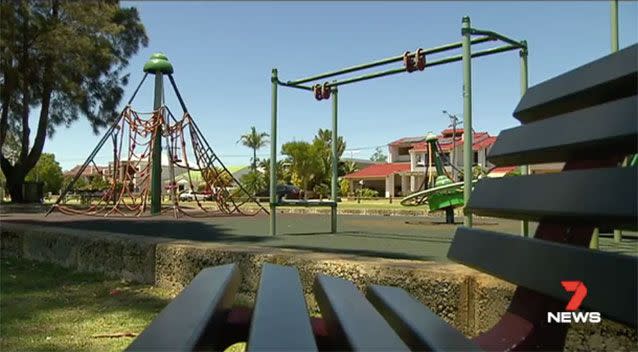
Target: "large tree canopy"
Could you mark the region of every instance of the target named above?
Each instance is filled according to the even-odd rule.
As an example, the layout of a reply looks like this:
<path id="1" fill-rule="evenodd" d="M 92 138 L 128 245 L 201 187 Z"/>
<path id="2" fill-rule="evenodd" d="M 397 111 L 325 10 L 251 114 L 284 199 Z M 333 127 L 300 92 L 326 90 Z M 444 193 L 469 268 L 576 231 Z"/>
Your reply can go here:
<path id="1" fill-rule="evenodd" d="M 324 151 L 321 145 L 317 143 L 310 143 L 302 141 L 295 141 L 282 144 L 282 154 L 286 155 L 294 182 L 298 184 L 304 191 L 304 197 L 307 197 L 307 191 L 311 189 L 311 184 L 318 184 L 317 180 L 321 177 L 324 172 L 324 167 L 322 157 Z"/>
<path id="2" fill-rule="evenodd" d="M 0 95 L 1 107 L 0 130 L 0 147 L 4 146 L 7 134 L 12 133 L 18 137 L 20 144 L 17 160 L 11 162 L 4 154 L 4 147 L 0 159 L 0 166 L 7 179 L 7 184 L 13 201 L 22 201 L 21 185 L 29 172 L 36 164 L 42 152 L 46 137 L 52 135 L 58 126 L 68 126 L 82 115 L 91 123 L 95 134 L 117 116 L 117 109 L 123 94 L 123 86 L 128 83 L 128 77 L 123 71 L 132 55 L 149 42 L 136 8 L 120 8 L 119 1 L 71 1 L 51 0 L 47 1 L 1 1 L 0 6 Z M 39 110 L 32 146 L 29 122 L 30 112 Z"/>
<path id="3" fill-rule="evenodd" d="M 305 191 L 311 190 L 326 195 L 329 189 L 330 181 L 332 177 L 332 154 L 331 150 L 332 134 L 330 130 L 320 128 L 311 143 L 298 141 L 289 142 L 282 145 L 282 154 L 287 155 L 286 162 L 290 168 L 292 181 L 299 186 Z M 346 148 L 346 144 L 343 137 L 339 136 L 337 140 L 337 158 L 339 159 Z M 340 164 L 338 172 L 343 175 L 343 163 Z"/>

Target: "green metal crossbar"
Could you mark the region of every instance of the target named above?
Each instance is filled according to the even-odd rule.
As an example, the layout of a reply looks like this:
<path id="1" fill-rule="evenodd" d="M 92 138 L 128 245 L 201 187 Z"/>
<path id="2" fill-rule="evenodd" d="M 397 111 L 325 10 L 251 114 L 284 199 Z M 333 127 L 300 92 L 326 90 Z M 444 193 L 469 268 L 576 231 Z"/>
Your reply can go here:
<path id="1" fill-rule="evenodd" d="M 277 202 L 277 206 L 281 206 L 314 207 L 330 207 L 336 210 L 337 202 L 331 201 L 306 201 L 300 200 L 298 201 L 290 200 L 283 201 Z"/>
<path id="2" fill-rule="evenodd" d="M 300 89 L 304 90 L 313 91 L 313 88 L 299 84 L 294 84 L 277 81 L 278 84 L 283 86 Z"/>
<path id="3" fill-rule="evenodd" d="M 475 35 L 484 35 L 488 37 L 497 39 L 514 46 L 516 46 L 519 48 L 523 48 L 523 45 L 518 41 L 512 39 L 508 37 L 493 31 L 482 30 L 470 28 L 470 34 Z"/>
<path id="4" fill-rule="evenodd" d="M 353 72 L 367 69 L 392 63 L 403 61 L 403 54 L 391 57 L 342 69 L 313 76 L 286 82 L 290 85 L 296 85 L 309 82 Z M 462 42 L 458 42 L 422 50 L 422 54 L 426 55 L 438 53 L 459 48 L 462 46 Z M 487 37 L 472 39 L 472 44 L 478 44 L 495 40 L 494 38 Z"/>
<path id="5" fill-rule="evenodd" d="M 328 84 L 329 87 L 340 86 L 376 78 L 407 72 L 405 67 L 393 69 L 359 76 Z M 520 49 L 520 46 L 507 45 L 505 46 L 497 47 L 476 52 L 470 55 L 473 58 L 482 57 L 503 52 Z M 464 55 L 457 55 L 429 62 L 426 63 L 425 67 L 431 67 L 458 61 L 462 61 Z"/>

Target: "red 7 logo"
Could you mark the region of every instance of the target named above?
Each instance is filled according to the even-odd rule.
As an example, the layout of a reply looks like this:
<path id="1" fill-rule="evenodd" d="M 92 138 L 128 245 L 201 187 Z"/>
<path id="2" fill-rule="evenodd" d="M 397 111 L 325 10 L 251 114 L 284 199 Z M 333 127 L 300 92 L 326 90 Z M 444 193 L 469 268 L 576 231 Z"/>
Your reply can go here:
<path id="1" fill-rule="evenodd" d="M 566 308 L 567 311 L 573 311 L 578 310 L 582 302 L 587 295 L 587 288 L 583 282 L 579 281 L 561 281 L 562 285 L 567 292 L 574 292 L 574 293 L 567 305 Z"/>

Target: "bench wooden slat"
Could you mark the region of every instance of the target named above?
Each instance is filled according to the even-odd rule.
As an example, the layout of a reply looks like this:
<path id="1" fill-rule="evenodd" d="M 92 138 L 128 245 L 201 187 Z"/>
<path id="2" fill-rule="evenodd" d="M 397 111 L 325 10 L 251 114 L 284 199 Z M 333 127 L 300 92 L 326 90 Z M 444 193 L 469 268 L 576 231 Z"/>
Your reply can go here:
<path id="1" fill-rule="evenodd" d="M 372 285 L 368 287 L 367 296 L 370 301 L 412 350 L 443 351 L 482 351 L 476 344 L 446 322 L 425 306 L 408 294 L 405 290 L 395 287 Z"/>
<path id="2" fill-rule="evenodd" d="M 523 123 L 527 123 L 592 106 L 634 95 L 638 92 L 638 65 L 638 43 L 631 46 L 560 75 L 543 82 L 530 88 L 520 101 L 514 112 L 514 116 Z"/>
<path id="3" fill-rule="evenodd" d="M 255 307 L 253 311 L 250 333 L 247 345 L 247 351 L 284 351 L 288 350 L 301 351 L 317 351 L 317 346 L 313 334 L 308 311 L 297 269 L 291 267 L 269 264 L 264 264 L 257 293 Z"/>
<path id="4" fill-rule="evenodd" d="M 317 275 L 314 284 L 314 291 L 322 316 L 329 332 L 335 341 L 337 350 L 352 350 L 405 351 L 409 350 L 407 346 L 357 288 L 349 281 L 340 278 L 321 275 Z"/>
<path id="5" fill-rule="evenodd" d="M 560 300 L 568 301 L 572 294 L 564 290 L 561 284 L 563 280 L 580 280 L 586 285 L 588 293 L 582 304 L 584 311 L 600 311 L 603 318 L 609 318 L 635 327 L 637 318 L 638 272 L 638 257 L 607 252 L 595 251 L 586 248 L 562 244 L 543 240 L 463 227 L 458 227 L 448 253 L 448 258 L 515 284 L 547 295 Z"/>
<path id="6" fill-rule="evenodd" d="M 478 182 L 470 197 L 468 208 L 478 215 L 537 221 L 544 219 L 550 219 L 555 222 L 562 222 L 576 224 L 590 224 L 599 227 L 610 227 L 629 229 L 635 228 L 638 221 L 638 208 L 636 196 L 638 189 L 638 167 L 619 167 L 570 171 L 559 173 L 500 178 L 496 179 L 485 178 Z"/>
<path id="7" fill-rule="evenodd" d="M 226 315 L 231 306 L 240 283 L 240 272 L 234 263 L 221 266 L 203 269 L 182 292 L 169 303 L 150 324 L 128 347 L 126 351 L 157 351 L 161 350 L 182 351 L 189 351 L 198 348 L 213 349 L 222 347 L 216 345 L 217 338 L 216 333 L 220 333 L 224 324 Z"/>
<path id="8" fill-rule="evenodd" d="M 638 95 L 629 97 L 532 123 L 518 127 L 502 131 L 489 153 L 488 160 L 498 166 L 543 163 L 580 159 L 590 159 L 612 155 L 626 155 L 638 152 Z"/>

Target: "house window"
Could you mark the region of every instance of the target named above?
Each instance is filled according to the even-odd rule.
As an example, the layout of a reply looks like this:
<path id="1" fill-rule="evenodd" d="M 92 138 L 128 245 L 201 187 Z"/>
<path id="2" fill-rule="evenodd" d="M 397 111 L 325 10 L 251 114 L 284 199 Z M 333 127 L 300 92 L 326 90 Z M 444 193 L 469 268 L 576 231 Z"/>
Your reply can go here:
<path id="1" fill-rule="evenodd" d="M 477 151 L 475 152 L 474 152 L 473 156 L 473 160 L 474 164 L 478 164 L 478 151 Z"/>
<path id="2" fill-rule="evenodd" d="M 399 147 L 398 150 L 398 155 L 409 155 L 409 153 L 410 147 Z"/>
<path id="3" fill-rule="evenodd" d="M 451 165 L 450 164 L 450 152 L 443 152 L 440 159 L 443 166 Z"/>

